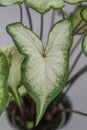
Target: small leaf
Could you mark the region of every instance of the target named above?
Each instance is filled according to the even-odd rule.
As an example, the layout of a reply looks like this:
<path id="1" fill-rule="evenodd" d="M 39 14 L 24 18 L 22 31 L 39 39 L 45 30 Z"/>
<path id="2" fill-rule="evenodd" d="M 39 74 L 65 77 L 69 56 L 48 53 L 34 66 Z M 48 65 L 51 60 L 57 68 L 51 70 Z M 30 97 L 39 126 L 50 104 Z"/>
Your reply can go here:
<path id="1" fill-rule="evenodd" d="M 70 4 L 75 4 L 81 2 L 87 2 L 87 0 L 63 0 L 66 2 Z"/>
<path id="2" fill-rule="evenodd" d="M 66 19 L 66 20 L 61 21 L 54 25 L 50 32 L 48 37 L 48 41 L 47 48 L 45 48 L 45 51 L 44 51 L 41 40 L 30 30 L 26 27 L 19 23 L 16 23 L 9 25 L 8 24 L 7 31 L 11 36 L 18 50 L 21 54 L 25 55 L 25 58 L 22 64 L 22 82 L 30 96 L 34 99 L 36 103 L 37 115 L 36 124 L 38 124 L 44 114 L 45 111 L 51 101 L 61 92 L 65 85 L 68 78 L 69 68 L 69 54 L 72 43 L 72 32 L 71 25 L 70 21 Z"/>
<path id="3" fill-rule="evenodd" d="M 82 42 L 82 50 L 86 57 L 87 57 L 87 35 L 85 35 Z"/>
<path id="4" fill-rule="evenodd" d="M 28 129 L 33 129 L 34 127 L 34 122 L 30 121 L 26 121 L 25 124 Z"/>
<path id="5" fill-rule="evenodd" d="M 81 16 L 83 20 L 87 23 L 87 7 L 84 7 L 81 12 Z"/>
<path id="6" fill-rule="evenodd" d="M 27 6 L 32 8 L 39 12 L 40 13 L 44 13 L 48 11 L 52 8 L 55 9 L 59 9 L 63 7 L 64 5 L 64 4 L 63 0 L 25 0 L 25 2 Z"/>
<path id="7" fill-rule="evenodd" d="M 12 94 L 18 103 L 19 101 L 19 96 L 18 89 L 21 85 L 21 64 L 24 58 L 23 56 L 19 54 L 15 46 L 13 45 L 8 45 L 10 46 L 5 46 L 0 48 L 0 52 L 3 52 L 6 56 L 8 61 L 9 67 L 9 69 L 10 73 L 9 71 L 8 85 L 10 93 L 12 93 Z"/>
<path id="8" fill-rule="evenodd" d="M 81 9 L 82 11 L 85 6 L 79 6 L 77 7 L 76 8 L 72 14 L 70 15 L 70 19 L 72 23 L 73 29 L 74 30 L 78 24 L 78 22 L 79 24 L 82 19 L 80 13 L 81 13 Z M 81 34 L 86 32 L 87 30 L 87 26 L 83 27 L 79 32 L 78 30 L 77 34 Z M 79 28 L 83 26 L 85 24 L 84 19 L 79 26 Z"/>
<path id="9" fill-rule="evenodd" d="M 6 6 L 16 4 L 20 4 L 24 1 L 22 0 L 0 0 L 0 6 Z"/>
<path id="10" fill-rule="evenodd" d="M 0 114 L 3 112 L 7 105 L 9 96 L 8 95 L 7 81 L 8 80 L 9 70 L 7 60 L 4 54 L 0 53 Z"/>

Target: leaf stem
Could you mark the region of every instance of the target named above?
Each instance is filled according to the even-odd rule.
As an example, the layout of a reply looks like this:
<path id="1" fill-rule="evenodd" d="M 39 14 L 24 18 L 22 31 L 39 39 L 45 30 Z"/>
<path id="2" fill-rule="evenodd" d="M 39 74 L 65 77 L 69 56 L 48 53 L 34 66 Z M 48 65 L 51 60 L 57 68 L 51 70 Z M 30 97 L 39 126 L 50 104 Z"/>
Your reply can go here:
<path id="1" fill-rule="evenodd" d="M 82 54 L 82 50 L 81 50 L 75 60 L 70 70 L 70 74 L 71 74 L 76 65 L 80 58 Z"/>
<path id="2" fill-rule="evenodd" d="M 70 55 L 71 57 L 73 53 L 78 46 L 83 36 L 83 34 L 78 41 L 77 40 L 77 44 L 76 42 L 75 45 L 71 51 Z"/>
<path id="3" fill-rule="evenodd" d="M 65 18 L 65 17 L 63 9 L 61 9 L 61 13 L 64 20 Z"/>
<path id="4" fill-rule="evenodd" d="M 59 98 L 59 103 L 61 100 L 71 88 L 72 86 L 79 77 L 80 79 L 80 75 L 81 76 L 85 73 L 87 72 L 87 65 L 86 65 L 78 71 L 73 77 L 69 80 L 68 81 L 66 84 L 66 85 L 70 84 L 69 85 L 66 90 L 65 90 L 63 94 L 61 94 Z"/>
<path id="5" fill-rule="evenodd" d="M 85 73 L 87 72 L 87 65 L 85 66 L 74 75 L 67 83 L 67 84 L 71 83 L 70 84 L 64 93 L 66 94 L 70 89 L 77 79 L 81 77 L 79 76 L 81 76 Z"/>
<path id="6" fill-rule="evenodd" d="M 75 82 L 76 80 L 77 79 L 83 74 L 87 71 L 87 65 L 86 65 L 78 71 L 67 83 L 67 84 L 70 83 L 70 84 Z"/>
<path id="7" fill-rule="evenodd" d="M 83 20 L 81 19 L 77 25 L 76 26 L 74 30 L 73 31 L 73 35 L 74 35 L 76 31 L 81 24 Z"/>
<path id="8" fill-rule="evenodd" d="M 87 117 L 87 113 L 84 113 L 80 111 L 74 110 L 67 108 L 65 109 L 59 109 L 58 111 L 69 113 L 73 113 L 81 115 Z"/>
<path id="9" fill-rule="evenodd" d="M 85 24 L 83 25 L 74 32 L 74 34 L 78 33 L 78 32 L 86 26 L 87 26 L 87 24 Z"/>
<path id="10" fill-rule="evenodd" d="M 24 112 L 24 102 L 22 98 L 21 97 L 20 102 L 18 105 L 22 119 L 25 120 L 26 118 L 25 119 L 26 116 Z"/>
<path id="11" fill-rule="evenodd" d="M 55 18 L 55 10 L 52 10 L 51 18 L 51 22 L 50 27 L 51 28 L 54 22 Z"/>
<path id="12" fill-rule="evenodd" d="M 22 24 L 23 20 L 23 16 L 22 5 L 19 5 L 20 13 L 20 21 Z"/>
<path id="13" fill-rule="evenodd" d="M 42 13 L 41 15 L 41 21 L 40 34 L 40 38 L 42 41 L 43 33 L 43 29 L 44 21 L 44 17 Z"/>
<path id="14" fill-rule="evenodd" d="M 32 19 L 31 14 L 29 9 L 25 4 L 25 7 L 27 14 L 29 22 L 30 29 L 33 31 Z"/>

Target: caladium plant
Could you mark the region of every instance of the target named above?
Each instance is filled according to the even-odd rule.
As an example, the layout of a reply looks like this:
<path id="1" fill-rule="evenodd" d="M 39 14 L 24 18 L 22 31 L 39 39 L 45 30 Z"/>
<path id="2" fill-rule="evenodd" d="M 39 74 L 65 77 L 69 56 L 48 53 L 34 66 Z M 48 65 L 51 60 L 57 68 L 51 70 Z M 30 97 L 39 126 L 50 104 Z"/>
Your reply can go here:
<path id="1" fill-rule="evenodd" d="M 11 37 L 13 40 L 13 45 L 6 46 L 4 47 L 0 47 L 0 113 L 2 113 L 6 107 L 8 103 L 12 100 L 15 100 L 18 104 L 20 108 L 21 100 L 22 96 L 29 94 L 35 102 L 36 104 L 37 117 L 36 118 L 36 125 L 39 125 L 38 124 L 42 118 L 47 108 L 54 98 L 61 93 L 66 85 L 66 84 L 71 83 L 70 85 L 72 85 L 74 81 L 71 77 L 71 81 L 68 81 L 69 73 L 69 62 L 70 52 L 72 45 L 73 41 L 73 37 L 78 34 L 83 35 L 86 33 L 87 29 L 87 9 L 86 5 L 82 5 L 82 2 L 87 2 L 87 0 L 0 0 L 0 6 L 7 6 L 15 4 L 19 5 L 21 14 L 21 21 L 7 25 L 7 32 Z M 53 13 L 54 15 L 55 10 L 60 10 L 63 17 L 63 19 L 62 20 L 58 20 L 51 28 L 48 35 L 48 40 L 46 46 L 43 43 L 40 36 L 33 32 L 31 26 L 29 28 L 24 25 L 22 21 L 22 8 L 21 3 L 25 4 L 29 18 L 30 23 L 32 24 L 30 13 L 28 9 L 28 7 L 32 8 L 33 9 L 41 14 L 41 34 L 42 36 L 43 22 L 43 14 L 47 12 L 51 9 L 54 9 Z M 78 5 L 72 13 L 66 17 L 62 8 L 67 4 L 64 3 L 74 4 L 78 4 Z M 87 35 L 85 35 L 83 39 L 82 48 L 83 52 L 87 57 Z M 82 51 L 81 51 L 70 71 L 70 73 L 72 72 L 73 68 L 78 60 L 78 58 L 82 53 Z M 82 36 L 81 38 L 78 43 L 79 43 L 82 38 Z M 52 14 L 52 18 L 55 18 L 54 17 Z M 68 89 L 66 92 L 70 89 L 68 87 Z"/>
<path id="2" fill-rule="evenodd" d="M 33 33 L 28 29 L 21 24 L 19 23 L 12 24 L 7 27 L 7 30 L 10 35 L 11 35 L 16 46 L 21 54 L 25 55 L 25 57 L 22 66 L 22 78 L 23 84 L 27 90 L 29 94 L 35 100 L 37 107 L 37 125 L 44 113 L 44 112 L 49 104 L 61 91 L 65 85 L 66 82 L 68 77 L 69 67 L 69 54 L 70 48 L 72 44 L 72 33 L 71 24 L 68 20 L 64 20 L 57 23 L 51 30 L 49 34 L 47 47 L 43 49 L 42 43 L 40 39 Z M 62 36 L 63 34 L 63 38 L 62 40 Z"/>

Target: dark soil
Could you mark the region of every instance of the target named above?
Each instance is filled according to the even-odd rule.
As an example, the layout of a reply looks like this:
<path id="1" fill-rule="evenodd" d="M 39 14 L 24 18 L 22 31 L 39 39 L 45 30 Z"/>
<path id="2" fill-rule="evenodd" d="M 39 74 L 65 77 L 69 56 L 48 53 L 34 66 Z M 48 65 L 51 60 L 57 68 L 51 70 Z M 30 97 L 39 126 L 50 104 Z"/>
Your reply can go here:
<path id="1" fill-rule="evenodd" d="M 33 121 L 35 125 L 36 113 L 36 108 L 35 103 L 29 96 L 25 96 L 24 98 L 23 96 L 23 104 L 22 104 L 24 112 L 24 116 L 25 117 L 21 116 L 20 110 L 19 112 L 19 108 L 16 102 L 14 101 L 10 102 L 10 103 L 7 109 L 7 114 L 11 123 L 15 126 L 16 126 L 21 130 L 29 130 L 31 129 L 26 128 L 25 123 L 27 121 Z M 46 111 L 45 115 L 44 116 L 37 127 L 32 128 L 31 130 L 52 130 L 56 130 L 56 129 L 60 124 L 62 120 L 62 112 L 59 112 L 60 106 L 59 108 L 58 101 L 58 97 L 56 97 L 54 101 L 51 103 Z M 69 101 L 67 97 L 61 100 L 63 101 L 61 103 L 64 108 L 71 108 L 71 103 L 70 105 Z M 66 112 L 64 119 L 65 117 L 65 120 L 63 124 L 63 125 L 66 124 L 67 121 L 69 120 L 70 114 L 67 114 Z"/>

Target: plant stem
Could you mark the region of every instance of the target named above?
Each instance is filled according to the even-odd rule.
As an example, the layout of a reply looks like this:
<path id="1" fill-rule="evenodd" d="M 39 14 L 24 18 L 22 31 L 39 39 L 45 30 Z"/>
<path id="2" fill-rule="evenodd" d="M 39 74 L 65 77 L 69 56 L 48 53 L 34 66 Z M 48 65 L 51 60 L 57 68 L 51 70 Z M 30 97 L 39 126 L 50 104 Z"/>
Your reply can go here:
<path id="1" fill-rule="evenodd" d="M 85 66 L 72 77 L 67 83 L 67 84 L 70 83 L 70 84 L 64 93 L 66 94 L 70 89 L 77 79 L 84 74 L 87 70 L 87 65 Z"/>
<path id="2" fill-rule="evenodd" d="M 85 24 L 83 25 L 74 32 L 74 34 L 78 33 L 78 32 L 86 26 L 87 26 L 87 24 Z"/>
<path id="3" fill-rule="evenodd" d="M 44 17 L 42 13 L 41 15 L 41 21 L 40 34 L 40 38 L 42 41 L 43 33 L 43 29 L 44 21 Z"/>
<path id="4" fill-rule="evenodd" d="M 74 35 L 76 31 L 82 22 L 83 21 L 82 18 L 76 26 L 74 30 L 73 31 L 73 35 Z"/>
<path id="5" fill-rule="evenodd" d="M 69 84 L 70 82 L 70 84 L 75 82 L 76 80 L 77 79 L 83 74 L 87 71 L 87 65 L 86 65 L 78 71 L 70 80 L 68 80 L 67 84 Z"/>
<path id="6" fill-rule="evenodd" d="M 83 36 L 83 34 L 78 41 L 77 40 L 77 44 L 76 42 L 75 45 L 71 51 L 70 56 L 71 56 L 79 44 Z"/>
<path id="7" fill-rule="evenodd" d="M 86 65 L 78 71 L 73 77 L 69 80 L 68 81 L 66 84 L 66 85 L 70 84 L 69 85 L 63 94 L 61 94 L 59 98 L 59 103 L 61 100 L 71 88 L 73 84 L 74 84 L 77 79 L 85 73 L 87 72 L 87 65 Z"/>
<path id="8" fill-rule="evenodd" d="M 52 10 L 51 21 L 50 28 L 51 28 L 54 22 L 55 18 L 55 12 L 56 11 Z"/>
<path id="9" fill-rule="evenodd" d="M 25 5 L 25 7 L 27 14 L 29 22 L 30 29 L 33 31 L 33 28 L 31 15 L 29 8 Z"/>
<path id="10" fill-rule="evenodd" d="M 65 18 L 65 17 L 63 9 L 61 9 L 61 13 L 64 20 Z"/>
<path id="11" fill-rule="evenodd" d="M 24 102 L 22 98 L 21 99 L 21 100 L 19 104 L 18 105 L 22 119 L 25 120 L 26 118 L 25 119 L 26 116 L 24 110 Z"/>
<path id="12" fill-rule="evenodd" d="M 23 20 L 23 16 L 22 5 L 19 5 L 20 13 L 20 21 L 22 24 Z"/>
<path id="13" fill-rule="evenodd" d="M 61 109 L 58 111 L 64 112 L 71 113 L 80 114 L 78 115 L 86 116 L 87 118 L 87 113 L 84 113 L 80 111 L 74 110 L 67 108 L 65 109 Z"/>
<path id="14" fill-rule="evenodd" d="M 73 64 L 70 70 L 70 74 L 71 74 L 76 65 L 82 54 L 82 51 L 80 51 Z"/>

